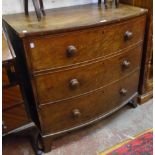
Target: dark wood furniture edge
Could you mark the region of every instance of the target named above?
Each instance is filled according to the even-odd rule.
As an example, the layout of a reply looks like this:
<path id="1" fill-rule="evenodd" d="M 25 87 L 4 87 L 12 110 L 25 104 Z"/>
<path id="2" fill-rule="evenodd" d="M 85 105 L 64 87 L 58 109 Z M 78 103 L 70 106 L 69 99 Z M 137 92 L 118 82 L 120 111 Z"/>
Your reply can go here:
<path id="1" fill-rule="evenodd" d="M 6 133 L 2 134 L 3 137 L 7 135 L 13 134 L 25 131 L 26 130 L 29 128 L 33 127 L 36 125 L 32 122 L 29 123 L 18 128 L 10 131 Z"/>
<path id="2" fill-rule="evenodd" d="M 27 135 L 29 138 L 31 142 L 33 148 L 36 155 L 41 155 L 42 153 L 42 148 L 39 148 L 38 143 L 39 145 L 40 137 L 40 131 L 39 129 L 34 122 L 35 119 L 31 116 L 30 110 L 32 110 L 31 107 L 32 104 L 29 104 L 29 107 L 27 103 L 29 103 L 33 102 L 30 100 L 29 102 L 26 100 L 25 100 L 21 103 L 19 103 L 14 106 L 14 107 L 23 103 L 25 107 L 25 109 L 27 113 L 28 119 L 29 117 L 29 122 L 26 124 L 24 124 L 20 127 L 4 133 L 3 135 L 2 133 L 2 137 L 5 138 L 8 136 L 10 136 Z M 25 95 L 25 91 L 23 87 L 25 81 L 21 80 L 21 73 L 20 75 L 18 66 L 20 66 L 21 68 L 18 57 L 14 58 L 16 59 L 10 60 L 9 61 L 9 65 L 11 62 L 11 64 L 14 63 L 14 66 L 17 72 L 18 74 L 19 72 L 19 79 L 16 80 L 18 80 L 22 95 L 23 95 L 25 99 L 26 99 Z M 7 35 L 7 41 L 10 42 L 14 40 L 11 40 L 13 36 L 12 35 L 13 32 L 9 31 L 10 30 L 5 27 L 6 26 L 3 22 L 3 27 L 4 31 Z M 18 49 L 21 48 L 19 44 L 20 44 L 20 40 L 18 45 L 14 42 L 12 43 L 13 47 L 13 49 L 17 47 L 17 49 L 20 51 L 22 51 Z M 4 65 L 8 64 L 5 60 L 3 63 L 3 65 Z M 16 40 L 18 40 L 16 35 L 14 35 Z M 12 108 L 13 107 L 9 107 L 7 110 L 10 108 Z M 33 113 L 32 113 L 33 115 L 35 114 Z M 32 120 L 30 119 L 33 118 Z M 20 56 L 19 58 L 21 58 Z"/>
<path id="3" fill-rule="evenodd" d="M 31 94 L 31 87 L 30 89 L 28 82 L 27 84 L 28 79 L 28 75 L 26 74 L 27 68 L 26 66 L 22 65 L 25 60 L 23 58 L 23 49 L 22 42 L 19 37 L 18 37 L 13 29 L 9 29 L 9 25 L 7 25 L 3 20 L 3 28 L 5 32 L 6 33 L 8 34 L 7 38 L 11 43 L 16 55 L 17 55 L 15 63 L 15 67 L 17 70 L 19 77 L 19 82 L 22 94 L 26 100 L 25 100 L 24 104 L 29 118 L 31 118 L 33 122 L 31 122 L 31 123 L 11 131 L 6 134 L 3 135 L 4 139 L 6 136 L 17 135 L 28 135 L 32 144 L 32 146 L 34 150 L 36 155 L 41 155 L 42 153 L 42 148 L 40 148 L 39 149 L 38 144 L 40 140 L 39 137 L 41 137 L 39 128 L 40 124 L 39 123 L 37 114 L 35 104 L 32 104 L 33 100 L 33 97 L 29 94 Z M 37 125 L 37 126 L 35 125 L 36 123 Z"/>
<path id="4" fill-rule="evenodd" d="M 22 42 L 22 41 L 17 35 L 15 31 L 4 21 L 1 22 L 3 22 L 2 25 L 5 32 L 6 34 L 7 32 L 7 40 L 8 38 L 11 44 L 12 44 L 12 48 L 13 48 L 17 57 L 16 56 L 15 66 L 17 70 L 19 77 L 19 82 L 22 94 L 25 99 L 25 100 L 24 104 L 27 112 L 29 116 L 35 124 L 39 127 L 40 127 L 40 122 L 39 124 L 38 116 L 36 108 L 36 104 L 34 104 L 34 98 L 32 94 L 33 94 L 32 89 L 28 81 L 30 81 L 29 77 L 30 76 L 26 74 L 30 72 L 28 72 L 28 69 L 26 65 L 26 60 L 24 54 L 24 48 Z M 18 41 L 18 45 L 17 43 Z"/>
<path id="5" fill-rule="evenodd" d="M 115 112 L 119 110 L 124 106 L 128 104 L 134 107 L 138 106 L 137 105 L 137 102 L 138 92 L 135 93 L 127 100 L 121 103 L 120 106 L 119 106 L 114 109 L 113 109 L 109 112 L 105 114 L 101 115 L 100 116 L 85 123 L 75 127 L 58 132 L 46 135 L 41 135 L 42 137 L 42 141 L 45 154 L 46 153 L 51 151 L 52 141 L 58 137 L 60 136 L 64 136 L 66 133 L 70 133 L 70 132 L 74 131 L 83 127 L 85 127 L 98 122 L 99 121 L 111 115 Z"/>
<path id="6" fill-rule="evenodd" d="M 148 92 L 144 94 L 138 96 L 138 103 L 141 104 L 145 103 L 147 101 L 153 97 L 153 91 L 149 91 L 151 92 Z"/>
<path id="7" fill-rule="evenodd" d="M 147 74 L 146 76 L 147 72 L 146 73 L 147 68 L 142 66 L 146 66 L 146 64 L 145 64 L 147 60 L 146 61 L 147 55 L 147 46 L 145 43 L 143 47 L 143 52 L 141 64 L 142 68 L 141 66 L 139 85 L 139 96 L 141 96 L 139 100 L 138 101 L 139 104 L 141 104 L 145 102 L 146 101 L 151 98 L 151 92 L 144 92 L 145 88 L 144 90 L 144 86 L 146 85 L 146 78 Z M 145 41 L 148 45 L 147 39 L 148 41 L 148 30 L 149 26 L 148 19 L 150 17 L 146 16 L 146 22 L 147 20 L 146 25 L 145 32 L 144 43 Z"/>

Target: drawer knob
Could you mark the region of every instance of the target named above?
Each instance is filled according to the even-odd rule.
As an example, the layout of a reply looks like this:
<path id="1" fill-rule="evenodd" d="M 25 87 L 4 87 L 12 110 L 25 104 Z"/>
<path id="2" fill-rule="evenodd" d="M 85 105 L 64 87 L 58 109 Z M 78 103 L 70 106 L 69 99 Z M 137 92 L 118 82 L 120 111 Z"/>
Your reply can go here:
<path id="1" fill-rule="evenodd" d="M 126 30 L 125 35 L 124 37 L 126 41 L 131 39 L 133 37 L 133 33 L 129 31 L 127 31 Z"/>
<path id="2" fill-rule="evenodd" d="M 72 112 L 74 118 L 79 118 L 81 115 L 81 111 L 80 113 L 79 109 L 74 109 Z"/>
<path id="3" fill-rule="evenodd" d="M 72 89 L 76 89 L 79 85 L 79 81 L 76 79 L 72 79 L 70 82 L 70 86 Z"/>
<path id="4" fill-rule="evenodd" d="M 124 88 L 123 87 L 120 91 L 120 94 L 124 96 L 126 95 L 128 91 Z"/>
<path id="5" fill-rule="evenodd" d="M 124 60 L 122 64 L 124 66 L 122 67 L 128 68 L 130 66 L 130 62 L 128 60 Z"/>
<path id="6" fill-rule="evenodd" d="M 76 47 L 72 45 L 70 45 L 69 47 L 68 45 L 67 52 L 67 57 L 71 57 L 75 55 L 77 51 Z"/>

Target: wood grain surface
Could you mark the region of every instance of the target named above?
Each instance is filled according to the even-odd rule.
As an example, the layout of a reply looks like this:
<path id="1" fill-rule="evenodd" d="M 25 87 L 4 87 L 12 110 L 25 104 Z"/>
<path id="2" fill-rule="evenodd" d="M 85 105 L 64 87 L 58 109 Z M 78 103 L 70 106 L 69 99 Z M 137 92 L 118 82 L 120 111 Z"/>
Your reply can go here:
<path id="1" fill-rule="evenodd" d="M 143 40 L 144 36 L 143 33 L 145 29 L 145 16 L 141 16 L 118 24 L 114 24 L 107 26 L 103 26 L 95 28 L 90 29 L 86 29 L 82 31 L 77 31 L 68 33 L 64 33 L 60 35 L 56 35 L 46 36 L 42 37 L 30 38 L 27 44 L 27 49 L 28 49 L 27 53 L 29 57 L 33 71 L 37 72 L 42 71 L 48 69 L 48 70 L 61 67 L 74 65 L 83 62 L 97 59 L 97 58 L 112 54 L 131 45 Z M 67 51 L 68 47 L 72 45 L 76 48 L 76 53 L 68 58 Z M 132 32 L 132 38 L 128 40 L 125 40 L 125 32 Z M 138 24 L 142 26 L 137 29 Z"/>
<path id="2" fill-rule="evenodd" d="M 54 72 L 43 74 L 39 76 L 35 77 L 34 81 L 36 85 L 36 87 L 38 94 L 37 94 L 39 101 L 40 104 L 47 104 L 48 102 L 52 102 L 61 100 L 79 95 L 83 94 L 103 86 L 109 83 L 122 77 L 140 67 L 141 54 L 142 48 L 141 44 L 137 46 L 124 51 L 123 53 L 116 55 L 110 57 L 99 61 L 86 64 L 86 65 L 69 68 L 68 69 Z M 76 79 L 79 83 L 79 85 L 75 89 L 71 87 L 70 83 L 72 79 Z M 123 62 L 126 60 L 130 62 L 130 66 L 126 68 L 126 67 L 123 66 Z"/>
<path id="3" fill-rule="evenodd" d="M 8 87 L 10 88 L 4 89 L 2 91 L 2 106 L 3 110 L 5 110 L 9 108 L 11 108 L 20 104 L 23 104 L 23 99 L 19 85 L 15 85 L 17 86 Z"/>
<path id="4" fill-rule="evenodd" d="M 113 109 L 120 105 L 121 105 L 122 102 L 126 100 L 130 97 L 136 92 L 138 84 L 137 82 L 130 82 L 133 81 L 138 81 L 139 75 L 139 71 L 137 71 L 132 74 L 107 86 L 106 86 L 99 90 L 84 96 L 83 97 L 75 98 L 71 100 L 67 100 L 63 102 L 55 103 L 49 105 L 41 106 L 40 111 L 39 109 L 40 116 L 40 120 L 42 128 L 43 133 L 45 134 L 52 133 L 64 130 L 64 129 L 68 129 L 77 125 L 77 126 L 81 124 L 94 119 L 100 115 L 102 115 L 109 112 Z M 122 95 L 121 96 L 120 91 L 123 87 L 124 88 L 128 91 L 126 95 Z M 73 110 L 78 109 L 80 113 L 79 117 L 74 116 L 73 111 Z"/>
<path id="5" fill-rule="evenodd" d="M 21 127 L 21 126 L 26 124 L 30 122 L 30 120 L 28 118 L 27 114 L 25 110 L 24 104 L 21 104 L 17 106 L 6 110 L 5 111 L 4 110 L 2 114 L 3 124 L 3 131 L 4 133 L 19 128 L 17 127 Z"/>
<path id="6" fill-rule="evenodd" d="M 66 7 L 59 9 L 60 8 L 56 9 L 47 10 L 46 12 L 46 16 L 42 18 L 42 19 L 39 23 L 36 18 L 35 13 L 33 13 L 29 16 L 25 16 L 25 14 L 24 13 L 11 15 L 4 15 L 3 18 L 9 25 L 11 25 L 16 32 L 20 37 L 28 36 L 32 36 L 40 34 L 41 35 L 57 32 L 61 32 L 63 31 L 87 27 L 90 27 L 100 25 L 104 25 L 115 22 L 119 22 L 120 20 L 124 20 L 130 18 L 142 15 L 147 13 L 147 10 L 135 7 L 120 4 L 119 8 L 107 9 L 106 11 L 104 7 L 100 7 L 96 4 L 88 4 L 86 5 L 74 6 L 70 7 Z"/>
<path id="7" fill-rule="evenodd" d="M 44 147 L 44 151 L 47 152 L 51 150 L 51 142 L 54 137 L 92 123 L 101 118 L 103 118 L 119 109 L 123 106 L 128 103 L 136 105 L 137 94 L 139 78 L 139 73 L 144 36 L 147 10 L 127 5 L 120 4 L 119 8 L 106 9 L 95 4 L 88 4 L 88 5 L 68 7 L 59 9 L 53 9 L 46 11 L 47 15 L 39 23 L 33 13 L 28 18 L 23 14 L 7 15 L 3 16 L 3 22 L 7 29 L 15 52 L 17 56 L 17 63 L 22 65 L 19 69 L 23 76 L 23 87 L 27 90 L 28 99 L 35 97 L 35 103 L 29 102 L 33 107 L 30 111 L 37 109 Z M 33 90 L 32 94 L 28 93 Z"/>
<path id="8" fill-rule="evenodd" d="M 2 92 L 2 117 L 3 123 L 2 127 L 3 129 L 3 133 L 7 134 L 7 132 L 12 131 L 30 122 L 30 120 L 28 117 L 24 103 L 24 99 L 18 82 L 17 79 L 13 79 L 16 81 L 9 81 L 12 79 L 10 72 L 13 73 L 15 73 L 16 72 L 15 67 L 15 59 L 14 52 L 12 52 L 10 46 L 7 41 L 3 32 L 2 39 L 2 66 L 3 64 L 2 71 L 2 87 L 3 85 Z M 9 74 L 8 72 L 9 69 Z"/>

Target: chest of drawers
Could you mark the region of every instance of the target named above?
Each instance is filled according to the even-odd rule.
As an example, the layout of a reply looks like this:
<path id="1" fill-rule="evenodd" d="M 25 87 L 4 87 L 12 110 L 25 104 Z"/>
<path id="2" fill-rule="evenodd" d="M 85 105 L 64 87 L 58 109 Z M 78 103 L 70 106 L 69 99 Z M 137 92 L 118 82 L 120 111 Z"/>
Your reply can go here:
<path id="1" fill-rule="evenodd" d="M 95 3 L 83 6 L 77 6 L 66 8 L 49 10 L 46 17 L 40 22 L 35 21 L 35 15 L 33 14 L 29 17 L 25 17 L 24 14 L 8 15 L 3 17 L 3 22 L 7 31 L 21 66 L 21 74 L 24 74 L 23 82 L 27 88 L 27 97 L 33 96 L 38 115 L 38 121 L 40 126 L 45 152 L 49 151 L 51 147 L 51 143 L 52 139 L 65 133 L 85 126 L 95 122 L 113 113 L 129 102 L 136 106 L 137 91 L 139 79 L 139 75 L 145 27 L 146 16 L 147 10 L 139 8 L 121 4 L 118 9 L 110 9 L 106 10 L 97 6 Z M 28 92 L 32 90 L 32 95 Z M 15 17 L 17 21 L 12 20 Z"/>

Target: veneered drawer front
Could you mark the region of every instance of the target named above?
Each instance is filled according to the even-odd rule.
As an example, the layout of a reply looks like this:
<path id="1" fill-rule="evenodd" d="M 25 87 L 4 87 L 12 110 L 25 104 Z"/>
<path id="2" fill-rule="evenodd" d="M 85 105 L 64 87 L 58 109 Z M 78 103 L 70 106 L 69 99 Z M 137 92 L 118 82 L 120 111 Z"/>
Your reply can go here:
<path id="1" fill-rule="evenodd" d="M 21 104 L 17 106 L 16 107 L 5 110 L 4 109 L 2 113 L 3 125 L 3 132 L 7 132 L 22 126 L 23 125 L 24 125 L 29 122 L 28 116 L 27 116 L 24 105 L 22 104 Z"/>
<path id="2" fill-rule="evenodd" d="M 66 70 L 64 70 L 56 72 L 49 73 L 37 76 L 34 78 L 34 82 L 35 82 L 38 95 L 39 101 L 40 104 L 44 104 L 48 102 L 53 102 L 67 98 L 73 97 L 91 91 L 107 84 L 126 75 L 134 70 L 140 66 L 141 50 L 142 48 L 140 44 L 139 46 L 137 46 L 112 57 L 89 64 Z M 125 62 L 128 66 L 123 65 Z"/>
<path id="3" fill-rule="evenodd" d="M 19 85 L 15 85 L 17 86 L 13 86 L 8 88 L 2 89 L 2 108 L 5 109 L 10 108 L 17 105 L 17 104 L 21 104 L 23 101 L 22 95 L 21 92 Z"/>
<path id="4" fill-rule="evenodd" d="M 103 88 L 92 93 L 76 98 L 57 103 L 41 106 L 39 110 L 41 126 L 42 126 L 43 133 L 47 133 L 45 134 L 57 132 L 74 127 L 87 122 L 107 113 L 108 113 L 113 110 L 119 106 L 130 97 L 134 94 L 136 93 L 138 85 L 139 73 L 139 71 L 135 72 L 129 76 Z M 122 94 L 122 89 L 127 91 L 125 92 L 127 93 Z"/>
<path id="5" fill-rule="evenodd" d="M 61 67 L 68 66 L 83 62 L 88 61 L 116 52 L 121 49 L 128 47 L 128 46 L 143 40 L 145 23 L 145 16 L 141 16 L 118 24 L 103 26 L 98 27 L 85 30 L 70 32 L 62 34 L 40 37 L 29 39 L 28 44 L 28 49 L 27 53 L 30 59 L 33 71 L 36 71 Z M 128 33 L 129 38 L 124 38 L 127 31 L 132 33 Z"/>

